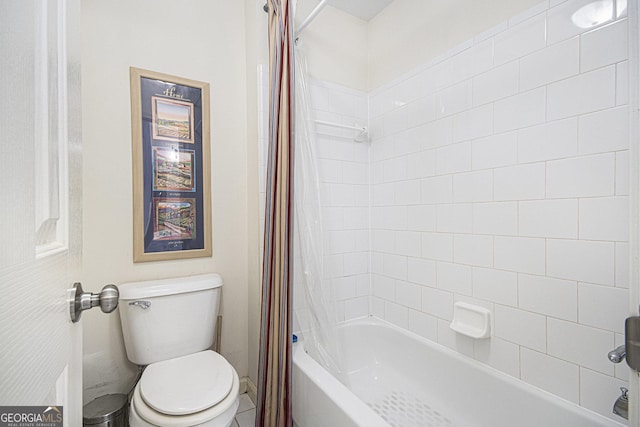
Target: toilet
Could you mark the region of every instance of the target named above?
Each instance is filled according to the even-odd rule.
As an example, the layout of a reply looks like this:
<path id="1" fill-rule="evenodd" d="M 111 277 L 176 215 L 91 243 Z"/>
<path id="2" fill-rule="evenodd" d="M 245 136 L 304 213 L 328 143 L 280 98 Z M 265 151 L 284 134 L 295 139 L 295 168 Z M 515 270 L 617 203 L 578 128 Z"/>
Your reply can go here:
<path id="1" fill-rule="evenodd" d="M 130 361 L 139 365 L 147 365 L 133 392 L 129 413 L 130 426 L 185 427 L 197 426 L 216 427 L 229 427 L 233 421 L 239 404 L 239 378 L 234 368 L 219 354 L 209 349 L 213 343 L 223 280 L 217 273 L 179 278 L 119 284 L 120 298 L 119 309 L 127 356 Z"/>

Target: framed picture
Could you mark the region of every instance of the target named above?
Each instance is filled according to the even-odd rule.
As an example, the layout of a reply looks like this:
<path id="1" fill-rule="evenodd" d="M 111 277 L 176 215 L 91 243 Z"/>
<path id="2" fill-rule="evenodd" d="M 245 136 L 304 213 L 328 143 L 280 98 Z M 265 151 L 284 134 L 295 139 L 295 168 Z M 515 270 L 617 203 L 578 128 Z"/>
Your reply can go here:
<path id="1" fill-rule="evenodd" d="M 196 234 L 196 225 L 195 220 L 197 216 L 195 199 L 191 198 L 176 199 L 154 198 L 154 240 L 159 241 L 165 240 L 170 241 L 178 239 L 192 239 Z"/>
<path id="2" fill-rule="evenodd" d="M 193 129 L 194 125 L 193 110 L 193 103 L 178 100 L 168 99 L 156 96 L 152 96 L 152 119 L 153 139 L 189 143 L 194 144 L 194 134 Z"/>
<path id="3" fill-rule="evenodd" d="M 194 174 L 195 166 L 195 150 L 181 150 L 176 147 L 152 147 L 153 187 L 153 191 L 184 191 L 195 192 L 195 178 Z"/>
<path id="4" fill-rule="evenodd" d="M 141 262 L 211 256 L 211 222 L 210 169 L 209 84 L 132 67 L 130 67 L 131 91 L 133 174 L 133 254 L 134 262 Z"/>

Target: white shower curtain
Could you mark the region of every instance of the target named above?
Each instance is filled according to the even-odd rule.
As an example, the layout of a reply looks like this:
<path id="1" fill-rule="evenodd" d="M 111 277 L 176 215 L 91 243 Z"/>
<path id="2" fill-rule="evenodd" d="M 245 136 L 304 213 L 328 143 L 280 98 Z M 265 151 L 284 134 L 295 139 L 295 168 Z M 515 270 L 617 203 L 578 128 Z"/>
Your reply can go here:
<path id="1" fill-rule="evenodd" d="M 324 253 L 322 210 L 320 199 L 320 186 L 315 145 L 315 135 L 307 81 L 306 58 L 302 44 L 299 39 L 296 45 L 295 65 L 296 69 L 296 145 L 295 156 L 296 168 L 294 178 L 296 193 L 294 197 L 296 250 L 302 268 L 297 269 L 303 275 L 295 281 L 303 283 L 296 290 L 302 289 L 307 310 L 308 329 L 304 331 L 305 348 L 312 357 L 338 378 L 342 380 L 337 330 L 337 319 L 331 281 L 325 278 L 323 265 Z"/>

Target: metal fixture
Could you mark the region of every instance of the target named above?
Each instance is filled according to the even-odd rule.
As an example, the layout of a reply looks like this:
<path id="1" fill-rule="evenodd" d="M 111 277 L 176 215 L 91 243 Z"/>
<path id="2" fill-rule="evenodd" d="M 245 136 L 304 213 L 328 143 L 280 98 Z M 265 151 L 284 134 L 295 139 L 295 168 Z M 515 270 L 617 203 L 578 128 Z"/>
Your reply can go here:
<path id="1" fill-rule="evenodd" d="M 624 387 L 620 387 L 621 392 L 621 396 L 618 398 L 614 404 L 612 412 L 617 415 L 625 419 L 628 419 L 628 389 Z"/>
<path id="2" fill-rule="evenodd" d="M 96 294 L 83 291 L 81 283 L 78 282 L 74 283 L 75 294 L 73 300 L 70 301 L 70 315 L 72 322 L 76 322 L 80 319 L 82 311 L 90 309 L 99 305 L 104 313 L 110 313 L 116 309 L 118 305 L 119 291 L 117 287 L 111 284 L 104 286 L 101 292 Z"/>
<path id="3" fill-rule="evenodd" d="M 151 302 L 150 301 L 138 300 L 139 301 L 135 301 L 129 302 L 129 305 L 133 306 L 137 306 L 141 308 L 146 310 L 147 309 L 151 306 Z"/>
<path id="4" fill-rule="evenodd" d="M 124 394 L 108 394 L 98 398 L 83 406 L 83 427 L 124 427 L 128 425 L 128 396 Z"/>
<path id="5" fill-rule="evenodd" d="M 608 355 L 609 360 L 613 363 L 619 363 L 623 360 L 625 359 L 626 353 L 625 349 L 625 345 L 622 345 L 609 352 Z"/>
<path id="6" fill-rule="evenodd" d="M 634 370 L 639 371 L 640 369 L 640 317 L 636 316 L 632 316 L 627 318 L 625 322 L 625 340 L 626 360 L 628 365 Z"/>

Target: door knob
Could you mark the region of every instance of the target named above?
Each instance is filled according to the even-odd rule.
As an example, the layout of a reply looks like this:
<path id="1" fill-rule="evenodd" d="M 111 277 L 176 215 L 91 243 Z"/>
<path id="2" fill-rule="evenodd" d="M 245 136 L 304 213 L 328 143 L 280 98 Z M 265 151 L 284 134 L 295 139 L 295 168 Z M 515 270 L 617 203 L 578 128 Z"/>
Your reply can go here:
<path id="1" fill-rule="evenodd" d="M 70 315 L 72 322 L 76 322 L 80 319 L 82 311 L 90 309 L 99 305 L 104 313 L 109 313 L 115 310 L 118 305 L 119 295 L 119 291 L 116 286 L 111 284 L 104 286 L 100 293 L 92 293 L 83 291 L 81 283 L 78 282 L 74 283 L 75 294 L 73 300 L 70 301 Z"/>

